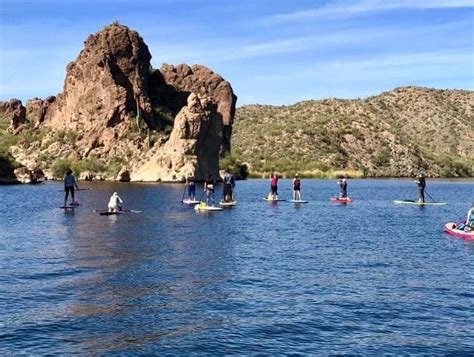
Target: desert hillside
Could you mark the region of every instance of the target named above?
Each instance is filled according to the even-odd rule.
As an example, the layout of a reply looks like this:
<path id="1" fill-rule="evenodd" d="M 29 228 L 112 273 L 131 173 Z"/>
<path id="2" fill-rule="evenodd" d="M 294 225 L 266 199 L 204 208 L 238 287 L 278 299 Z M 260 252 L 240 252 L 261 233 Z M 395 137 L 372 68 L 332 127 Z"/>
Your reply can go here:
<path id="1" fill-rule="evenodd" d="M 233 155 L 248 163 L 255 177 L 275 170 L 289 176 L 298 171 L 308 176 L 321 177 L 331 177 L 344 172 L 352 176 L 379 177 L 405 177 L 414 175 L 421 170 L 433 177 L 472 177 L 474 170 L 474 92 L 461 90 L 442 90 L 414 87 L 405 87 L 364 99 L 352 100 L 334 99 L 307 101 L 288 106 L 250 105 L 238 108 L 233 133 Z"/>

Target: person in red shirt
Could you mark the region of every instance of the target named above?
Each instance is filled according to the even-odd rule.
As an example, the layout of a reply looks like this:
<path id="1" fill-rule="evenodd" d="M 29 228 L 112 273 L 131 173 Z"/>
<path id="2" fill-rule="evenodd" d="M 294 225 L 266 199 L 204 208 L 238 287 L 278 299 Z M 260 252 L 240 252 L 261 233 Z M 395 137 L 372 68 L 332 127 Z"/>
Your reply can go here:
<path id="1" fill-rule="evenodd" d="M 277 174 L 271 174 L 271 179 L 270 177 L 271 184 L 269 198 L 274 199 L 274 200 L 278 199 L 278 180 L 279 178 Z"/>

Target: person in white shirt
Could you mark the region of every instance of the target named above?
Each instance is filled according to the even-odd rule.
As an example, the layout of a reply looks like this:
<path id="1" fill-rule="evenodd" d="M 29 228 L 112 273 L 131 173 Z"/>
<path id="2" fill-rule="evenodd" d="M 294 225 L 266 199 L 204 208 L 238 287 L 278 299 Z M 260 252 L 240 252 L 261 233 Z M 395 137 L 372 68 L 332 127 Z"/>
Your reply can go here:
<path id="1" fill-rule="evenodd" d="M 123 200 L 118 196 L 117 192 L 114 192 L 112 196 L 110 198 L 108 205 L 108 211 L 111 212 L 117 212 L 122 210 L 122 206 Z"/>

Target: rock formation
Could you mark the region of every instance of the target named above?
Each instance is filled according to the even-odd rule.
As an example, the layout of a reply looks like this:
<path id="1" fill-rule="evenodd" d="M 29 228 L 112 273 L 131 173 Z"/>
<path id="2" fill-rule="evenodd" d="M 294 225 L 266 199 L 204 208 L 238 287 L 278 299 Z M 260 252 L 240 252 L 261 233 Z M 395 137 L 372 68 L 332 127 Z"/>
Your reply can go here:
<path id="1" fill-rule="evenodd" d="M 161 71 L 152 69 L 150 63 L 151 55 L 147 46 L 138 33 L 125 26 L 115 23 L 88 37 L 82 50 L 75 61 L 68 64 L 63 92 L 54 97 L 49 97 L 44 100 L 37 98 L 28 101 L 26 110 L 18 100 L 0 104 L 0 114 L 10 119 L 12 129 L 17 129 L 27 118 L 38 131 L 39 140 L 28 147 L 17 146 L 11 150 L 17 160 L 31 166 L 41 165 L 50 173 L 49 167 L 55 160 L 65 158 L 74 161 L 98 160 L 106 166 L 111 165 L 124 172 L 128 171 L 132 180 L 173 180 L 191 172 L 200 180 L 207 172 L 218 173 L 219 153 L 230 150 L 230 138 L 235 110 L 236 98 L 229 83 L 206 67 L 198 65 L 191 67 L 183 64 L 178 66 L 164 65 Z M 109 179 L 128 178 L 117 171 L 106 174 Z"/>
<path id="2" fill-rule="evenodd" d="M 8 102 L 0 102 L 0 116 L 4 117 L 9 122 L 10 126 L 9 125 L 10 130 L 15 131 L 20 127 L 20 125 L 26 122 L 26 108 L 23 106 L 21 101 L 17 99 L 12 99 Z"/>
<path id="3" fill-rule="evenodd" d="M 49 96 L 44 100 L 37 98 L 32 99 L 27 102 L 26 107 L 26 116 L 27 120 L 35 124 L 35 127 L 37 127 L 44 121 L 46 113 L 50 105 L 56 100 L 56 96 Z"/>
<path id="4" fill-rule="evenodd" d="M 167 181 L 183 180 L 187 175 L 192 174 L 199 178 L 203 178 L 210 174 L 218 178 L 219 148 L 222 142 L 221 134 L 223 125 L 221 116 L 217 115 L 210 110 L 210 103 L 206 97 L 201 99 L 192 92 L 187 99 L 187 106 L 183 107 L 176 117 L 174 126 L 169 139 L 162 148 L 158 149 L 143 165 L 134 170 L 131 176 L 132 181 L 152 181 L 159 177 Z"/>
<path id="5" fill-rule="evenodd" d="M 191 67 L 185 64 L 174 66 L 167 64 L 163 64 L 159 71 L 153 72 L 153 78 L 158 92 L 157 99 L 159 102 L 161 94 L 175 108 L 181 108 L 187 98 L 187 94 L 192 92 L 204 97 L 208 97 L 215 104 L 217 113 L 221 118 L 223 125 L 221 153 L 230 151 L 230 143 L 237 99 L 233 92 L 231 85 L 220 76 L 205 66 L 199 65 L 195 65 Z"/>

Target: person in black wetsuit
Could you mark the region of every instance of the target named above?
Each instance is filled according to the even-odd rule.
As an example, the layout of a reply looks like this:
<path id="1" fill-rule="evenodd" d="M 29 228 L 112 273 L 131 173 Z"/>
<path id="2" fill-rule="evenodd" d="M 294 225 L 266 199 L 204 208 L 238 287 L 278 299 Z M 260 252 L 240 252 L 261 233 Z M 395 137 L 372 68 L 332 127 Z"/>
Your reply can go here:
<path id="1" fill-rule="evenodd" d="M 418 201 L 419 203 L 423 203 L 425 202 L 425 198 L 424 194 L 426 185 L 426 181 L 424 176 L 425 175 L 421 173 L 419 174 L 418 175 L 418 179 L 413 182 L 417 183 L 419 190 L 419 196 Z"/>

